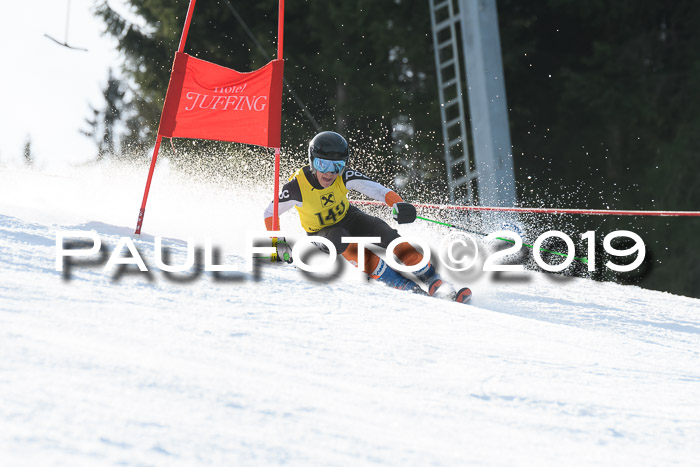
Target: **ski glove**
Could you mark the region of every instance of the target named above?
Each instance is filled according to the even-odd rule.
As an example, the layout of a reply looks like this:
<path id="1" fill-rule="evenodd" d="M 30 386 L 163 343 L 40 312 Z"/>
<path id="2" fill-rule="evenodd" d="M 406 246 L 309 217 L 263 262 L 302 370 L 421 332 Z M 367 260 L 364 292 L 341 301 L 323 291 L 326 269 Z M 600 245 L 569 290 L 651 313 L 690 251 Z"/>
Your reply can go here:
<path id="1" fill-rule="evenodd" d="M 276 249 L 276 261 L 280 262 L 293 263 L 292 252 L 292 247 L 286 241 L 285 237 L 280 237 L 273 240 L 273 245 Z"/>
<path id="2" fill-rule="evenodd" d="M 414 222 L 417 214 L 416 209 L 412 204 L 405 202 L 398 202 L 394 204 L 392 212 L 393 217 L 399 224 L 410 223 Z"/>

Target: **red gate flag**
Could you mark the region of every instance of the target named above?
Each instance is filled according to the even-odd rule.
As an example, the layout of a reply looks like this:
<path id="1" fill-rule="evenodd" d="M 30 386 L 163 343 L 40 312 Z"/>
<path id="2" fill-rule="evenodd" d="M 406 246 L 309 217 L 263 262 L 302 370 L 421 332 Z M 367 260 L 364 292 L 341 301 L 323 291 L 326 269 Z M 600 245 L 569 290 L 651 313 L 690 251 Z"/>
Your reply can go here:
<path id="1" fill-rule="evenodd" d="M 158 136 L 216 140 L 242 143 L 275 148 L 280 148 L 283 63 L 281 59 L 274 60 L 256 71 L 243 73 L 192 57 L 177 51 L 167 92 Z"/>
<path id="2" fill-rule="evenodd" d="M 279 0 L 277 58 L 258 70 L 248 73 L 241 73 L 195 58 L 183 53 L 192 18 L 196 0 L 190 0 L 186 18 L 172 70 L 140 211 L 134 234 L 140 234 L 149 192 L 162 137 L 176 137 L 219 140 L 275 148 L 275 162 L 273 230 L 277 229 L 280 159 L 281 110 L 283 71 L 282 53 L 284 14 L 284 0 Z"/>

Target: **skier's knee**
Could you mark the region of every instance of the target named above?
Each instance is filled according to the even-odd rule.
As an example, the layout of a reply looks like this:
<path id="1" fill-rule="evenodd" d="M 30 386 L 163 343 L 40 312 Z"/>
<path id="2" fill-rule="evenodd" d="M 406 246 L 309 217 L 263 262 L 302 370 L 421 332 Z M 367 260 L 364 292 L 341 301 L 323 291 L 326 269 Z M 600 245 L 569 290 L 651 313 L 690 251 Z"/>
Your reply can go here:
<path id="1" fill-rule="evenodd" d="M 413 247 L 410 243 L 406 242 L 402 242 L 394 248 L 394 254 L 404 265 L 408 266 L 412 266 L 418 264 L 423 259 L 423 255 Z"/>

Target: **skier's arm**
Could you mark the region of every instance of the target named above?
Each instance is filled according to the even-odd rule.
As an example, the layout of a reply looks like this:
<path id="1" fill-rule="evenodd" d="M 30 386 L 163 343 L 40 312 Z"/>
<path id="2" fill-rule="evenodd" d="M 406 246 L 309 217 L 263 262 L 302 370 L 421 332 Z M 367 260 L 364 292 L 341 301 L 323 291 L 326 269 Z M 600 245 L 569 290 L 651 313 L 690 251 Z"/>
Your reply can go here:
<path id="1" fill-rule="evenodd" d="M 416 208 L 411 204 L 403 201 L 400 195 L 357 171 L 352 169 L 347 169 L 343 175 L 346 187 L 357 191 L 378 201 L 385 202 L 388 206 L 392 207 L 392 217 L 400 224 L 413 222 L 416 218 Z"/>
<path id="2" fill-rule="evenodd" d="M 278 216 L 290 210 L 295 206 L 302 206 L 302 200 L 300 188 L 297 180 L 293 178 L 293 180 L 284 185 L 279 195 Z M 273 222 L 274 202 L 270 202 L 264 213 L 264 219 L 265 225 L 268 231 L 273 230 Z M 278 219 L 277 225 L 279 230 L 280 223 Z"/>
<path id="3" fill-rule="evenodd" d="M 398 202 L 404 201 L 397 193 L 390 189 L 373 180 L 356 170 L 349 169 L 344 172 L 343 176 L 346 187 L 351 190 L 355 190 L 371 198 L 384 203 L 391 207 Z"/>

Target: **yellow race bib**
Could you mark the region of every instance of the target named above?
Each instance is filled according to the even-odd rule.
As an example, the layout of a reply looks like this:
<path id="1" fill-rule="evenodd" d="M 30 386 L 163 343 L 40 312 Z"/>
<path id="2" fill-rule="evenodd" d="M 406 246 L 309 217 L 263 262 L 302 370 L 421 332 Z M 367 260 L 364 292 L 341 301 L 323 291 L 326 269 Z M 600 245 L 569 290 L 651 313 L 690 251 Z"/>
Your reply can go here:
<path id="1" fill-rule="evenodd" d="M 317 232 L 324 228 L 335 224 L 344 218 L 350 205 L 347 196 L 348 190 L 343 182 L 342 176 L 338 176 L 330 187 L 320 190 L 313 187 L 307 179 L 302 168 L 296 172 L 292 178 L 296 178 L 298 182 L 302 197 L 302 206 L 295 206 L 299 213 L 301 223 L 303 228 L 310 233 Z"/>

